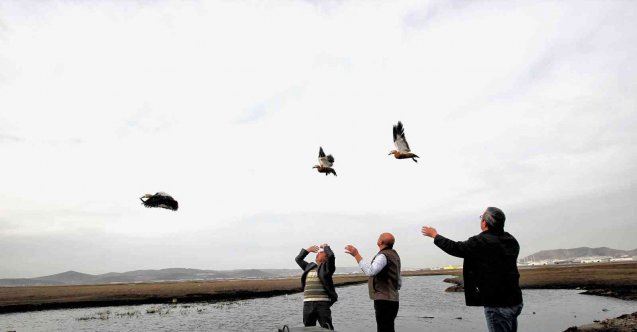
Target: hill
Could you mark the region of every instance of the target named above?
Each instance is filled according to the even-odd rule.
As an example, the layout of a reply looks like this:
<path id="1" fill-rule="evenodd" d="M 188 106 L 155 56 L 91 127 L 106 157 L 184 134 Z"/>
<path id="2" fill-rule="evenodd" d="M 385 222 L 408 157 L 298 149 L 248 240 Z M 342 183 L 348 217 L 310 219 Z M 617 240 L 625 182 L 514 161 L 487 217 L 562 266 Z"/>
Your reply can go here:
<path id="1" fill-rule="evenodd" d="M 550 260 L 564 260 L 585 257 L 621 257 L 626 255 L 629 256 L 637 256 L 637 249 L 629 250 L 621 250 L 604 247 L 595 248 L 585 247 L 580 247 L 578 248 L 543 250 L 523 258 L 522 261 L 533 260 L 533 261 Z"/>
<path id="2" fill-rule="evenodd" d="M 186 281 L 209 280 L 240 279 L 268 279 L 281 278 L 300 275 L 301 269 L 249 269 L 227 270 L 207 270 L 184 268 L 166 268 L 168 269 L 150 270 L 139 270 L 124 272 L 113 272 L 95 275 L 82 273 L 74 271 L 69 271 L 57 274 L 47 276 L 32 278 L 14 278 L 0 279 L 0 286 L 27 286 L 50 285 L 85 285 L 119 283 L 153 282 L 168 281 Z M 360 271 L 358 267 L 351 268 L 345 267 L 343 268 L 337 268 L 337 273 L 343 274 Z"/>

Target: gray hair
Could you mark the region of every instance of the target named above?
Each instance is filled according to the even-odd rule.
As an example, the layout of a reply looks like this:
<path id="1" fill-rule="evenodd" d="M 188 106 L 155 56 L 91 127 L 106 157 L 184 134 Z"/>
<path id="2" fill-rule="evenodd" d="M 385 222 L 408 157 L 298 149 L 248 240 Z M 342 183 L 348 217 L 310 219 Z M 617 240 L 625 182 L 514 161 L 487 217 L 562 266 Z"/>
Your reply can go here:
<path id="1" fill-rule="evenodd" d="M 492 228 L 503 230 L 506 218 L 504 212 L 500 209 L 496 207 L 488 207 L 483 215 L 483 220 Z"/>

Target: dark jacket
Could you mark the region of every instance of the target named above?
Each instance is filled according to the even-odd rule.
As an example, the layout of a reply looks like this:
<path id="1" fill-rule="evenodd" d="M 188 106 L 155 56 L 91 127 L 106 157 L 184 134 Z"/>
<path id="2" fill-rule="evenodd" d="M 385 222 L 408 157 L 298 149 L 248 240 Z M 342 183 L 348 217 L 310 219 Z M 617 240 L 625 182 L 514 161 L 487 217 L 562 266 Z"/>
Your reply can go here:
<path id="1" fill-rule="evenodd" d="M 336 302 L 338 298 L 333 281 L 332 277 L 335 271 L 335 257 L 333 252 L 328 245 L 324 249 L 327 256 L 327 261 L 319 265 L 317 271 L 318 278 L 320 279 L 332 303 Z M 306 278 L 309 271 L 316 267 L 317 267 L 317 264 L 313 262 L 308 263 L 303 259 L 310 253 L 306 250 L 302 249 L 295 259 L 296 262 L 301 268 L 304 271 L 301 278 L 302 289 L 305 289 Z"/>
<path id="2" fill-rule="evenodd" d="M 518 305 L 522 302 L 522 296 L 519 284 L 519 275 L 517 267 L 517 259 L 520 247 L 516 239 L 511 235 L 503 231 L 497 231 L 487 230 L 464 241 L 453 241 L 440 235 L 435 236 L 434 242 L 440 249 L 453 256 L 464 258 L 463 272 L 466 306 L 493 306 L 498 307 Z"/>

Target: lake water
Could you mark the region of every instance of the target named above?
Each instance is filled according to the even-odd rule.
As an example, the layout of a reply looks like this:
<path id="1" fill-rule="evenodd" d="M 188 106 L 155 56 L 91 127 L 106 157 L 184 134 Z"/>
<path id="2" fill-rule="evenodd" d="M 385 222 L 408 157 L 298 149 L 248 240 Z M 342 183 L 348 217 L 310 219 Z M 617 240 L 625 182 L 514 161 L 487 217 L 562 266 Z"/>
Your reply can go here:
<path id="1" fill-rule="evenodd" d="M 302 293 L 294 295 L 226 302 L 123 306 L 92 308 L 54 310 L 0 315 L 0 332 L 9 331 L 206 331 L 273 331 L 285 324 L 292 326 L 302 326 Z M 482 307 L 465 307 L 463 293 L 447 293 L 443 290 L 450 285 L 443 282 L 444 276 L 404 277 L 399 313 L 395 324 L 398 331 L 486 331 Z M 596 296 L 582 295 L 576 290 L 523 290 L 525 306 L 519 319 L 519 331 L 562 331 L 569 327 L 637 311 L 637 302 Z M 373 304 L 368 298 L 365 284 L 338 288 L 339 300 L 331 309 L 336 331 L 375 331 Z"/>

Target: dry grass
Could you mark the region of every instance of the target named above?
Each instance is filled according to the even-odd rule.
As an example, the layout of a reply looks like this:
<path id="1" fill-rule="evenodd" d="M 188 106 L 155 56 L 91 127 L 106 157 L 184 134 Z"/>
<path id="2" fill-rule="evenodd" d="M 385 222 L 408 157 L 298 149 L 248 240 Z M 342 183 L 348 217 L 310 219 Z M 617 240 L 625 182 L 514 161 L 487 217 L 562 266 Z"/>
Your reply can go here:
<path id="1" fill-rule="evenodd" d="M 0 287 L 0 312 L 23 311 L 58 308 L 156 303 L 186 302 L 251 298 L 293 293 L 301 290 L 299 277 L 262 280 L 230 280 L 117 284 L 95 285 L 53 286 Z M 552 266 L 521 269 L 521 285 L 526 288 L 566 288 L 608 286 L 637 286 L 637 263 L 616 263 L 569 266 Z M 336 285 L 356 284 L 366 282 L 367 278 L 361 275 L 338 275 L 333 278 Z M 435 271 L 404 271 L 403 276 L 461 274 L 460 270 Z"/>
<path id="2" fill-rule="evenodd" d="M 564 266 L 559 265 L 520 269 L 521 278 L 520 283 L 523 288 L 575 288 L 579 287 L 583 288 L 600 287 L 633 287 L 637 286 L 637 263 L 608 263 Z"/>
<path id="3" fill-rule="evenodd" d="M 621 263 L 609 263 L 566 265 L 552 265 L 532 267 L 523 267 L 519 268 L 520 276 L 520 287 L 525 288 L 574 288 L 637 287 L 637 262 L 623 262 Z M 451 270 L 445 274 L 458 276 L 462 276 L 462 270 Z"/>
<path id="4" fill-rule="evenodd" d="M 261 297 L 293 293 L 301 290 L 300 278 L 295 276 L 290 278 L 259 280 L 229 280 L 141 283 L 90 285 L 54 286 L 0 287 L 0 313 L 7 312 L 61 308 L 154 303 L 175 303 L 201 301 L 228 300 Z M 367 281 L 367 277 L 360 275 L 336 275 L 333 280 L 337 286 L 363 283 Z M 445 271 L 436 271 L 423 270 L 405 272 L 405 275 L 426 275 L 449 274 Z"/>
<path id="5" fill-rule="evenodd" d="M 141 283 L 92 285 L 54 286 L 0 287 L 0 312 L 19 311 L 71 307 L 153 303 L 187 302 L 209 300 L 225 300 L 269 296 L 296 292 L 300 290 L 300 278 L 293 278 L 262 280 L 230 280 L 175 282 Z M 358 275 L 350 276 L 335 276 L 335 284 L 342 285 L 360 283 L 366 281 L 365 277 Z"/>

